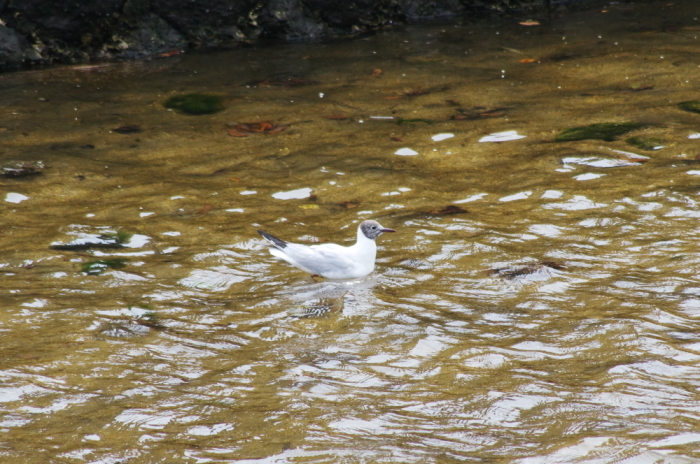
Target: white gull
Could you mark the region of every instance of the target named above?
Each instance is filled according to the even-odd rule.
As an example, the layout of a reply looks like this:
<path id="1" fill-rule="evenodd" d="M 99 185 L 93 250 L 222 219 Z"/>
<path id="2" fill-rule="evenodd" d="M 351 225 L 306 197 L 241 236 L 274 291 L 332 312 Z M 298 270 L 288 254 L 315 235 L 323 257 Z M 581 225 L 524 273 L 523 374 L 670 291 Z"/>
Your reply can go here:
<path id="1" fill-rule="evenodd" d="M 361 223 L 357 230 L 357 240 L 354 245 L 347 247 L 334 244 L 304 245 L 286 242 L 261 230 L 257 232 L 273 245 L 269 250 L 271 254 L 308 273 L 330 279 L 346 279 L 363 277 L 371 273 L 374 269 L 377 248 L 374 240 L 385 232 L 396 232 L 391 229 L 385 228 L 376 221 L 366 220 Z"/>

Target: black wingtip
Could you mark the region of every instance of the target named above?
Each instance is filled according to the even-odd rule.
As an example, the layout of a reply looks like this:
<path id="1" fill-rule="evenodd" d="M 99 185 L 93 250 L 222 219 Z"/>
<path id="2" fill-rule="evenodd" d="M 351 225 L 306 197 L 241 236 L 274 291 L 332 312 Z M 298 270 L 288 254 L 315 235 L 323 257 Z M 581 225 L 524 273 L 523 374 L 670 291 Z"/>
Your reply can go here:
<path id="1" fill-rule="evenodd" d="M 258 230 L 257 232 L 264 238 L 270 242 L 276 247 L 282 249 L 286 247 L 287 243 L 284 241 L 267 233 L 262 230 Z"/>

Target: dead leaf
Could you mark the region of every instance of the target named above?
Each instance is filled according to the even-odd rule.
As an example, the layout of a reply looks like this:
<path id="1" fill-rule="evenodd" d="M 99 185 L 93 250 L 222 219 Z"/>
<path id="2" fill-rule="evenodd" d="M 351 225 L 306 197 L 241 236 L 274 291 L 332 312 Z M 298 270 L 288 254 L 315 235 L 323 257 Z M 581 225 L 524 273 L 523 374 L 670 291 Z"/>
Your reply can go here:
<path id="1" fill-rule="evenodd" d="M 196 214 L 205 214 L 209 212 L 213 207 L 213 205 L 209 203 L 205 204 L 197 211 Z"/>
<path id="2" fill-rule="evenodd" d="M 240 131 L 245 132 L 264 132 L 276 126 L 270 122 L 266 121 L 261 122 L 247 123 L 243 123 L 237 124 L 234 128 Z"/>
<path id="3" fill-rule="evenodd" d="M 374 77 L 378 78 L 379 77 L 383 74 L 383 71 L 380 69 L 375 69 L 371 72 L 371 76 Z"/>
<path id="4" fill-rule="evenodd" d="M 278 126 L 268 121 L 260 121 L 262 122 L 242 123 L 234 124 L 232 129 L 229 129 L 228 134 L 232 136 L 240 137 L 244 137 L 251 133 L 255 133 L 276 134 L 287 128 L 287 126 Z"/>
<path id="5" fill-rule="evenodd" d="M 113 132 L 121 134 L 131 134 L 141 132 L 141 127 L 138 125 L 126 125 L 113 129 L 112 132 Z"/>
<path id="6" fill-rule="evenodd" d="M 271 134 L 270 135 L 279 133 L 280 132 L 287 128 L 287 126 L 277 126 L 273 128 L 264 132 L 267 134 Z"/>
<path id="7" fill-rule="evenodd" d="M 400 137 L 396 136 L 392 136 L 389 138 L 393 141 L 398 142 L 403 142 L 403 139 Z"/>
<path id="8" fill-rule="evenodd" d="M 519 60 L 520 63 L 532 63 L 537 61 L 536 59 L 528 58 L 524 59 Z"/>
<path id="9" fill-rule="evenodd" d="M 538 21 L 534 20 L 527 20 L 525 21 L 519 22 L 520 25 L 525 26 L 537 26 L 541 24 Z"/>
<path id="10" fill-rule="evenodd" d="M 174 56 L 185 53 L 183 50 L 176 50 L 174 51 L 173 51 L 162 53 L 157 56 L 161 57 L 169 57 Z"/>

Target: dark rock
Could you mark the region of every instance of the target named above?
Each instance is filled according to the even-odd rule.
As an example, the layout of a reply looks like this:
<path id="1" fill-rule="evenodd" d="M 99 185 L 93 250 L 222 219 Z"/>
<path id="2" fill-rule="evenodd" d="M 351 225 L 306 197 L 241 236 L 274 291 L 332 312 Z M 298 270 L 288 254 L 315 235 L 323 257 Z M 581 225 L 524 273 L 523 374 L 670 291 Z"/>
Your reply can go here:
<path id="1" fill-rule="evenodd" d="M 83 62 L 99 59 L 137 59 L 194 47 L 206 47 L 267 37 L 291 41 L 360 34 L 396 24 L 434 18 L 457 16 L 479 11 L 507 12 L 522 8 L 531 11 L 548 8 L 549 0 L 345 0 L 340 2 L 323 0 L 0 0 L 0 69 L 19 66 L 31 62 Z M 563 0 L 566 5 L 593 5 L 599 0 Z M 556 2 L 560 9 L 563 2 Z"/>
<path id="2" fill-rule="evenodd" d="M 0 67 L 19 65 L 28 61 L 40 60 L 40 55 L 31 46 L 28 40 L 13 30 L 0 24 Z"/>
<path id="3" fill-rule="evenodd" d="M 326 32 L 326 28 L 322 22 L 317 18 L 313 18 L 311 11 L 305 9 L 299 0 L 270 0 L 260 17 L 262 26 L 269 31 L 268 34 L 287 40 L 314 39 L 320 37 Z"/>
<path id="4" fill-rule="evenodd" d="M 112 39 L 103 45 L 100 56 L 107 57 L 115 57 L 129 59 L 137 59 L 152 55 L 159 54 L 185 48 L 188 44 L 184 37 L 164 20 L 157 16 L 150 14 L 141 17 L 133 22 L 134 26 L 123 29 L 120 34 L 115 34 Z"/>
<path id="5" fill-rule="evenodd" d="M 409 21 L 414 21 L 422 19 L 430 19 L 458 15 L 464 13 L 465 8 L 459 0 L 435 0 L 431 1 L 419 0 L 402 0 L 402 9 L 404 13 Z"/>

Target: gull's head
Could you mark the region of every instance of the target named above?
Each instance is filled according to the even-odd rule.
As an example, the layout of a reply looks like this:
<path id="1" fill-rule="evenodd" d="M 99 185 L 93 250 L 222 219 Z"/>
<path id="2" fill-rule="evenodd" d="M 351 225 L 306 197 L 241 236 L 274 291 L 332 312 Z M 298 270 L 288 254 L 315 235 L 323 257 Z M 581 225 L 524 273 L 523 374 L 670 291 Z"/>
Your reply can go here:
<path id="1" fill-rule="evenodd" d="M 366 220 L 361 223 L 359 227 L 364 236 L 372 240 L 374 240 L 384 233 L 389 232 L 395 232 L 395 230 L 382 227 L 377 221 L 371 220 Z"/>

